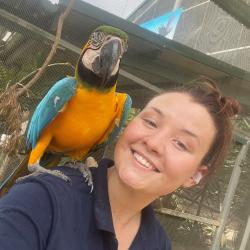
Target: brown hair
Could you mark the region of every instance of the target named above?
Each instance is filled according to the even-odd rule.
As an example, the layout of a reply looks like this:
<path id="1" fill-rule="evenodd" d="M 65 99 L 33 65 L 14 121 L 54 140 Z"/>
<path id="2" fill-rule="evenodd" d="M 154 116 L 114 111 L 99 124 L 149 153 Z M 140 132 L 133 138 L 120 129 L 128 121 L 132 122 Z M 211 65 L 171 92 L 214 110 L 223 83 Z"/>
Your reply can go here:
<path id="1" fill-rule="evenodd" d="M 202 164 L 208 166 L 209 170 L 209 175 L 213 173 L 219 165 L 220 165 L 224 162 L 231 145 L 233 134 L 232 122 L 231 118 L 238 114 L 240 109 L 240 105 L 234 98 L 222 96 L 222 95 L 215 81 L 209 78 L 203 76 L 189 83 L 180 87 L 167 91 L 168 92 L 175 92 L 186 93 L 192 97 L 194 101 L 204 106 L 207 110 L 211 116 L 215 125 L 217 131 L 216 136 L 209 150 L 202 160 Z"/>

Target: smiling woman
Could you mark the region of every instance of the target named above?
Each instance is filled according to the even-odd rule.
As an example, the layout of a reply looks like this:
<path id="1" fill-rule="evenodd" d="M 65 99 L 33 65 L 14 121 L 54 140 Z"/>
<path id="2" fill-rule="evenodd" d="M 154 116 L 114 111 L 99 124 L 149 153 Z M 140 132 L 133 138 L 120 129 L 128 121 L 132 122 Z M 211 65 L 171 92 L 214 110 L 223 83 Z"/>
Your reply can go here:
<path id="1" fill-rule="evenodd" d="M 71 250 L 89 249 L 94 250 L 143 250 L 171 250 L 170 240 L 158 221 L 154 216 L 150 203 L 160 196 L 169 194 L 179 187 L 191 187 L 210 174 L 222 163 L 230 146 L 232 135 L 231 118 L 239 112 L 239 104 L 232 98 L 222 97 L 215 83 L 210 80 L 202 78 L 184 87 L 172 90 L 155 97 L 146 106 L 127 126 L 117 142 L 114 153 L 114 161 L 107 159 L 101 160 L 97 169 L 92 170 L 94 186 L 94 191 L 90 193 L 90 187 L 83 182 L 80 172 L 67 166 L 56 168 L 71 178 L 71 183 L 67 183 L 55 176 L 42 174 L 34 177 L 30 177 L 14 186 L 6 196 L 0 201 L 0 232 L 4 232 L 0 238 L 0 244 L 6 250 L 18 249 Z"/>
<path id="2" fill-rule="evenodd" d="M 190 187 L 196 184 L 204 177 L 214 172 L 216 168 L 224 161 L 232 138 L 232 131 L 231 118 L 239 112 L 239 103 L 232 98 L 222 97 L 215 83 L 211 79 L 201 78 L 181 88 L 171 90 L 152 99 L 135 119 L 130 122 L 119 139 L 116 145 L 114 155 L 114 166 L 108 170 L 109 174 L 110 199 L 112 211 L 114 217 L 113 221 L 119 242 L 125 244 L 124 239 L 129 243 L 128 234 L 122 230 L 122 218 L 128 222 L 128 216 L 126 219 L 126 211 L 134 212 L 134 215 L 140 215 L 139 211 L 161 195 L 165 195 L 174 191 L 179 187 Z M 123 196 L 122 200 L 118 198 Z"/>

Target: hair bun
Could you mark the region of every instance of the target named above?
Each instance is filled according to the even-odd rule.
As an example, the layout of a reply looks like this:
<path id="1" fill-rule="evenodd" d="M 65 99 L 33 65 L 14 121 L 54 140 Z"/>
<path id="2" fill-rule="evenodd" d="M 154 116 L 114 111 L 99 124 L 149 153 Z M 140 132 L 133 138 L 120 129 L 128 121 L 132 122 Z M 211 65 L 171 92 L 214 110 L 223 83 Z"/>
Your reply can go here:
<path id="1" fill-rule="evenodd" d="M 226 116 L 231 117 L 235 116 L 235 115 L 239 114 L 240 110 L 240 106 L 239 102 L 235 99 L 231 97 L 226 97 L 222 96 L 220 97 L 220 101 L 222 108 L 222 110 L 221 110 Z"/>

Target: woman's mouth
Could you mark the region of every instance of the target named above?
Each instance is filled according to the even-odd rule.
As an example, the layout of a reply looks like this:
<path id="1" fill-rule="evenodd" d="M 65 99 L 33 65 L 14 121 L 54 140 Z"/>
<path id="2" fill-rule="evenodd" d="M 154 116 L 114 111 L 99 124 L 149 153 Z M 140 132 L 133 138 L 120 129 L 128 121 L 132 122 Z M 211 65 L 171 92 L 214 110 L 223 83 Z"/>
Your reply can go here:
<path id="1" fill-rule="evenodd" d="M 132 151 L 133 156 L 136 161 L 143 167 L 147 169 L 152 170 L 156 172 L 159 172 L 159 170 L 154 167 L 150 162 L 141 155 L 138 153 L 134 151 Z"/>

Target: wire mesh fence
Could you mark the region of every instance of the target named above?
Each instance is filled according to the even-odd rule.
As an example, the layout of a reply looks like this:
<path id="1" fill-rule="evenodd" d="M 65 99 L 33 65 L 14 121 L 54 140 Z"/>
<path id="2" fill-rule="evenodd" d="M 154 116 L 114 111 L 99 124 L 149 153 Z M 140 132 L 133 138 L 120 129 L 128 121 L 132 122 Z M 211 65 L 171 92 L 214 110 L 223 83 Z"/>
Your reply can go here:
<path id="1" fill-rule="evenodd" d="M 223 210 L 222 206 L 225 195 L 234 166 L 235 160 L 240 151 L 240 145 L 235 144 L 229 157 L 226 163 L 215 176 L 210 179 L 207 184 L 195 187 L 188 190 L 178 190 L 169 196 L 163 198 L 155 204 L 157 208 L 166 208 L 178 211 L 184 215 L 183 217 L 179 215 L 174 216 L 159 213 L 159 217 L 173 241 L 176 250 L 206 249 L 211 249 L 217 228 L 220 223 L 220 215 Z M 249 207 L 249 190 L 250 186 L 249 179 L 249 149 L 247 156 L 241 165 L 242 171 L 239 183 L 234 196 L 229 215 L 226 222 L 226 226 L 221 241 L 221 249 L 239 249 L 243 235 L 245 231 L 247 220 L 250 212 Z M 204 221 L 204 218 L 209 219 Z M 248 249 L 249 245 L 245 248 Z M 200 216 L 200 218 L 194 216 Z"/>
<path id="2" fill-rule="evenodd" d="M 212 177 L 208 184 L 204 184 L 188 190 L 180 189 L 168 196 L 160 198 L 154 205 L 156 209 L 167 209 L 168 213 L 158 213 L 158 217 L 173 241 L 174 250 L 202 250 L 211 249 L 215 234 L 220 221 L 220 215 L 222 211 L 222 205 L 235 162 L 235 160 L 240 150 L 241 144 L 235 143 L 231 153 L 224 167 L 222 167 L 216 176 Z M 21 85 L 25 85 L 43 63 L 51 47 L 52 41 L 41 34 L 35 33 L 30 30 L 20 26 L 15 20 L 11 21 L 0 15 L 0 92 L 17 82 Z M 247 157 L 241 166 L 242 170 L 240 181 L 234 196 L 226 226 L 221 242 L 221 249 L 239 249 L 245 230 L 248 217 L 250 213 L 250 206 L 248 197 L 250 197 L 250 171 L 249 167 L 250 157 L 250 152 L 248 151 Z M 78 57 L 77 53 L 60 45 L 53 60 L 43 75 L 35 85 L 20 98 L 23 120 L 24 123 L 28 120 L 38 103 L 52 85 L 54 83 L 65 76 L 74 74 L 74 66 Z M 26 20 L 39 27 L 45 29 L 49 26 L 54 25 L 55 16 L 58 16 L 56 9 L 49 5 L 49 1 L 34 1 L 31 9 L 27 9 L 21 0 L 10 1 L 0 1 L 0 9 L 8 12 L 21 18 L 25 16 Z M 0 175 L 5 176 L 10 174 L 23 158 L 23 148 L 25 144 L 25 138 L 16 155 L 13 155 L 7 169 L 0 169 Z M 0 133 L 1 137 L 0 152 L 0 166 L 2 166 L 5 156 L 1 149 L 1 145 L 8 139 L 6 117 L 1 117 L 0 122 Z M 106 156 L 112 156 L 113 145 L 105 153 Z M 95 154 L 96 158 L 101 158 L 104 152 L 100 151 Z M 242 127 L 247 130 L 246 122 L 242 122 Z M 250 249 L 249 239 L 245 250 Z M 178 213 L 170 215 L 172 210 Z"/>
<path id="3" fill-rule="evenodd" d="M 8 20 L 1 18 L 0 33 L 1 42 L 0 49 L 0 91 L 2 91 L 16 83 L 17 83 L 21 86 L 26 84 L 35 74 L 42 64 L 50 51 L 52 42 L 46 38 L 33 33 L 28 30 L 23 30 L 16 24 L 12 23 Z M 23 123 L 27 122 L 30 116 L 33 112 L 38 103 L 45 95 L 51 86 L 57 81 L 67 75 L 74 75 L 74 65 L 79 55 L 60 46 L 55 56 L 45 72 L 35 85 L 19 98 L 23 114 Z M 2 147 L 8 138 L 8 125 L 6 117 L 1 116 L 0 125 L 1 142 Z M 17 157 L 13 157 L 7 169 L 2 171 L 2 173 L 7 174 L 17 165 L 17 159 L 21 159 L 22 155 Z M 7 34 L 11 35 L 7 38 L 5 38 Z M 18 151 L 22 151 L 21 147 Z"/>

